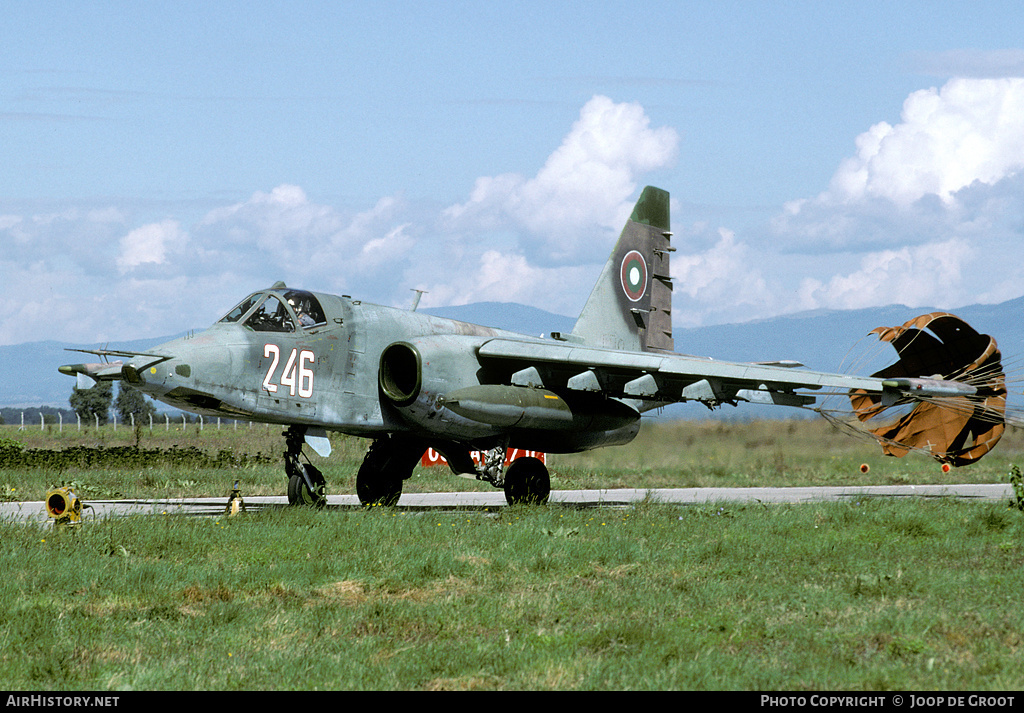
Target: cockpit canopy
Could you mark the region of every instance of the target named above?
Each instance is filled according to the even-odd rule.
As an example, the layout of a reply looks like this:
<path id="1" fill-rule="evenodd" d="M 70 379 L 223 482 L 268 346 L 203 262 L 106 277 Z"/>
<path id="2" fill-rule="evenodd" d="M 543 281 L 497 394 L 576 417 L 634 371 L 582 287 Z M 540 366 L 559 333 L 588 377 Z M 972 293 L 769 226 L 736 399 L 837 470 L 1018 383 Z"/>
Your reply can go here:
<path id="1" fill-rule="evenodd" d="M 320 303 L 312 293 L 303 290 L 289 289 L 275 290 L 253 293 L 237 305 L 219 321 L 223 323 L 240 323 L 256 332 L 295 332 L 296 328 L 309 329 L 326 323 L 326 318 Z"/>

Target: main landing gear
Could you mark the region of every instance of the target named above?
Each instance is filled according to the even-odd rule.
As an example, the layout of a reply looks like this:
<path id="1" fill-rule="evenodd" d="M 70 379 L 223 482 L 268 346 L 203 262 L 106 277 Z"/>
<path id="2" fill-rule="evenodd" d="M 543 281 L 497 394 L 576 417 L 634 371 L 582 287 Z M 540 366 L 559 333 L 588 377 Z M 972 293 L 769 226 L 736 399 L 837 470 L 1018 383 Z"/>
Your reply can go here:
<path id="1" fill-rule="evenodd" d="M 506 449 L 504 444 L 483 452 L 482 462 L 478 464 L 473 461 L 465 447 L 450 444 L 442 450 L 455 474 L 473 474 L 476 479 L 484 481 L 504 490 L 509 505 L 546 503 L 550 493 L 550 480 L 547 468 L 538 458 L 529 457 L 516 459 L 502 474 Z M 427 447 L 424 441 L 393 435 L 376 439 L 371 445 L 358 472 L 356 488 L 360 503 L 366 506 L 392 506 L 398 503 L 404 481 L 409 478 Z"/>
<path id="2" fill-rule="evenodd" d="M 426 449 L 426 444 L 419 439 L 390 435 L 373 440 L 357 474 L 356 490 L 360 503 L 367 507 L 396 505 L 401 495 L 404 481 L 408 479 Z M 485 451 L 481 464 L 474 463 L 465 447 L 452 446 L 446 449 L 450 467 L 456 473 L 471 473 L 477 478 L 504 490 L 508 505 L 547 503 L 550 492 L 550 480 L 548 470 L 542 461 L 533 457 L 518 458 L 504 469 L 505 444 Z M 303 456 L 302 448 L 307 427 L 294 425 L 285 430 L 286 448 L 284 455 L 289 504 L 322 507 L 326 504 L 326 482 L 322 473 Z"/>
<path id="3" fill-rule="evenodd" d="M 467 451 L 454 446 L 445 454 L 454 473 L 474 474 L 476 478 L 504 490 L 506 501 L 509 505 L 528 504 L 543 504 L 548 501 L 550 493 L 550 477 L 545 464 L 536 457 L 522 457 L 515 460 L 505 470 L 504 465 L 507 449 L 507 441 L 485 451 L 481 451 L 482 458 L 480 463 L 474 462 Z"/>
<path id="4" fill-rule="evenodd" d="M 287 492 L 289 504 L 322 507 L 326 504 L 326 481 L 320 470 L 308 462 L 304 463 L 300 462 L 306 427 L 292 425 L 285 431 L 286 449 L 284 456 L 286 474 L 288 478 Z"/>

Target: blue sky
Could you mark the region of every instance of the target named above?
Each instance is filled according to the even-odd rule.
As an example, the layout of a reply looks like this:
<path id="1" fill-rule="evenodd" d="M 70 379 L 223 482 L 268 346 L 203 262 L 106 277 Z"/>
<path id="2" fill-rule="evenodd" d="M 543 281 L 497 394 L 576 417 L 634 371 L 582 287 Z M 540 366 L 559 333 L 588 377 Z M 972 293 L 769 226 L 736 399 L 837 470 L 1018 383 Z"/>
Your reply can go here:
<path id="1" fill-rule="evenodd" d="M 426 289 L 424 307 L 487 300 L 522 302 L 572 316 L 581 307 L 630 207 L 646 183 L 672 193 L 676 326 L 740 321 L 813 308 L 850 308 L 892 303 L 945 308 L 1024 295 L 1017 273 L 1024 250 L 1024 7 L 1017 3 L 606 2 L 60 3 L 15 1 L 6 7 L 0 49 L 0 345 L 47 339 L 89 342 L 163 335 L 211 323 L 246 294 L 276 281 L 406 306 L 414 288 Z"/>

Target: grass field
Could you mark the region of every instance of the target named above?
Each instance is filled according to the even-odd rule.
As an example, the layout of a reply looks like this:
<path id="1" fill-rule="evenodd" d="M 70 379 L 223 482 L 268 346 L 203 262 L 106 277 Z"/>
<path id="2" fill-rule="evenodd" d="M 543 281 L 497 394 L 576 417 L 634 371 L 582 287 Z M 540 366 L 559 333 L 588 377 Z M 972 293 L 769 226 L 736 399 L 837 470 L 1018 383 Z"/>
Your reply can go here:
<path id="1" fill-rule="evenodd" d="M 74 530 L 0 523 L 0 677 L 11 690 L 256 689 L 470 689 L 1019 690 L 1023 689 L 1021 593 L 1024 589 L 1024 515 L 1004 503 L 868 500 L 791 506 L 669 506 L 647 503 L 629 509 L 513 508 L 484 512 L 415 513 L 398 510 L 329 511 L 283 508 L 229 518 L 152 516 L 88 522 Z M 742 424 L 674 423 L 647 428 L 632 446 L 551 458 L 553 488 L 658 487 L 956 482 L 1004 482 L 1022 447 L 1014 432 L 979 466 L 944 474 L 926 458 L 881 459 L 869 445 L 832 431 L 826 423 L 795 421 Z M 175 467 L 1 469 L 0 480 L 14 499 L 38 499 L 54 481 L 76 482 L 82 490 L 128 495 L 224 495 L 233 477 L 244 481 L 244 494 L 282 493 L 284 481 L 277 463 L 222 469 Z M 142 448 L 184 447 L 279 455 L 282 440 L 275 429 L 212 430 L 142 434 Z M 35 433 L 4 428 L 0 437 L 35 448 L 132 445 L 132 433 Z M 339 437 L 331 460 L 320 462 L 333 492 L 350 492 L 365 443 Z M 486 487 L 430 469 L 418 469 L 406 490 Z"/>
<path id="2" fill-rule="evenodd" d="M 646 422 L 633 443 L 576 454 L 548 456 L 553 489 L 847 485 L 876 485 L 930 483 L 1005 483 L 1011 464 L 1024 465 L 1024 430 L 1009 429 L 994 451 L 975 465 L 943 473 L 936 461 L 916 454 L 900 459 L 883 456 L 875 443 L 853 437 L 822 420 L 734 422 L 706 421 Z M 280 428 L 261 425 L 217 428 L 208 424 L 202 432 L 192 423 L 183 431 L 172 424 L 168 431 L 161 426 L 142 430 L 137 444 L 144 449 L 197 449 L 212 456 L 222 453 L 257 456 L 266 462 L 224 468 L 186 462 L 173 467 L 137 462 L 129 466 L 101 469 L 58 461 L 52 468 L 0 468 L 3 497 L 9 500 L 41 500 L 49 488 L 62 483 L 77 483 L 82 498 L 225 496 L 237 479 L 247 495 L 276 495 L 286 491 L 282 455 L 284 443 Z M 62 430 L 0 426 L 0 444 L 13 442 L 29 449 L 128 448 L 136 446 L 136 434 L 128 427 L 77 430 L 70 426 Z M 327 479 L 329 493 L 355 493 L 355 475 L 369 442 L 365 440 L 332 433 L 333 454 L 326 460 L 305 449 Z M 460 490 L 492 490 L 490 485 L 452 476 L 446 468 L 418 468 L 405 486 L 406 493 Z"/>

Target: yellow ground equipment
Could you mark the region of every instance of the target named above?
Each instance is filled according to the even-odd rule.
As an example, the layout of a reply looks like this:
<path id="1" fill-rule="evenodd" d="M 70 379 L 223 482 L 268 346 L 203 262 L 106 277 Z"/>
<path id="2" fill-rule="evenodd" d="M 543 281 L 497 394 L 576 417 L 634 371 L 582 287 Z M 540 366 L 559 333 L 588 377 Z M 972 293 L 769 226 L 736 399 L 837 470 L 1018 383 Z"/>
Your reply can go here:
<path id="1" fill-rule="evenodd" d="M 229 498 L 225 512 L 228 516 L 233 516 L 245 511 L 245 505 L 239 489 L 239 481 L 236 480 Z"/>
<path id="2" fill-rule="evenodd" d="M 45 505 L 47 513 L 54 520 L 56 525 L 73 524 L 81 523 L 82 510 L 85 506 L 82 502 L 69 487 L 58 487 L 47 492 L 45 498 Z"/>

